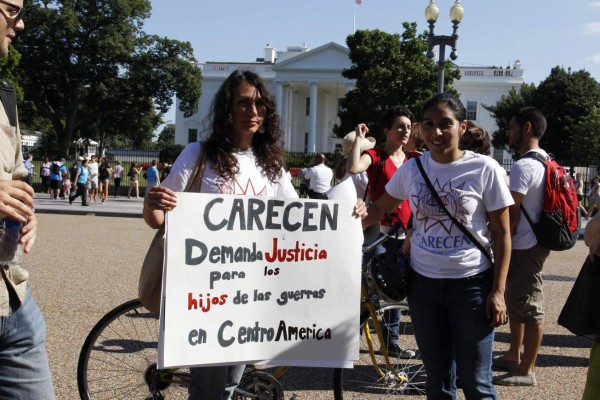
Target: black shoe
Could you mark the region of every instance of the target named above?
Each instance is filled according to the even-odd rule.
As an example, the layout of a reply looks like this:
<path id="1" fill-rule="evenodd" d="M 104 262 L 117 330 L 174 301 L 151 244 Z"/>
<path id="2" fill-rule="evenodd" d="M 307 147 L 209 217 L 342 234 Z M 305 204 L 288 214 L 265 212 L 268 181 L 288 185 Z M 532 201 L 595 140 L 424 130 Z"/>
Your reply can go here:
<path id="1" fill-rule="evenodd" d="M 69 199 L 69 204 L 71 205 L 74 199 L 74 198 L 70 196 Z"/>
<path id="2" fill-rule="evenodd" d="M 82 206 L 89 206 L 89 204 L 85 203 L 87 204 L 82 204 Z"/>
<path id="3" fill-rule="evenodd" d="M 414 358 L 416 354 L 413 350 L 405 349 L 401 348 L 399 345 L 395 344 L 394 345 L 388 346 L 388 354 L 390 357 L 394 357 L 404 359 L 410 359 Z"/>

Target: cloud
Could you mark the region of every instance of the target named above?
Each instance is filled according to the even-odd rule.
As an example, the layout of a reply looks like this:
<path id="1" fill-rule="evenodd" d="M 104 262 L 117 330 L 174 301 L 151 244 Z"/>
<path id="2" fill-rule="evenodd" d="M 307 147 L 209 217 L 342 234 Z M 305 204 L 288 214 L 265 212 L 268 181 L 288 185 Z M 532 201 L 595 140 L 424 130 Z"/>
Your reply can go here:
<path id="1" fill-rule="evenodd" d="M 591 23 L 585 24 L 584 29 L 586 33 L 591 34 L 600 33 L 600 22 L 593 22 L 595 23 Z"/>
<path id="2" fill-rule="evenodd" d="M 600 66 L 600 54 L 596 54 L 596 55 L 588 57 L 586 57 L 586 60 L 589 61 L 594 62 L 592 63 L 599 64 Z"/>
<path id="3" fill-rule="evenodd" d="M 600 8 L 600 1 L 596 1 L 589 3 L 589 6 L 595 8 Z"/>

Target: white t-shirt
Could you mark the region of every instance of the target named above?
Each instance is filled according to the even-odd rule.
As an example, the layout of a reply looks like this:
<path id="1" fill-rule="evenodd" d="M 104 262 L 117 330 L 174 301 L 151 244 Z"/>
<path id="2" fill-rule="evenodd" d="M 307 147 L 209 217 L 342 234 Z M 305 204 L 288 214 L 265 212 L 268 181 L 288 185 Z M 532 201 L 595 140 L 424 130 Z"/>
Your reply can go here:
<path id="1" fill-rule="evenodd" d="M 533 223 L 535 223 L 539 221 L 543 205 L 545 174 L 545 169 L 543 164 L 537 160 L 532 158 L 522 157 L 511 167 L 509 188 L 511 192 L 516 192 L 525 195 L 521 203 L 527 212 Z M 512 249 L 522 250 L 531 248 L 537 244 L 537 240 L 528 221 L 521 211 L 517 228 L 512 237 Z M 547 157 L 547 153 L 541 149 L 534 150 Z"/>
<path id="2" fill-rule="evenodd" d="M 356 189 L 357 194 L 357 198 L 363 199 L 368 185 L 368 176 L 365 170 L 364 172 L 356 174 L 351 174 L 346 172 L 342 180 L 343 181 L 349 178 L 352 179 L 354 185 Z"/>
<path id="3" fill-rule="evenodd" d="M 116 165 L 113 169 L 113 178 L 121 178 L 121 175 L 123 171 L 123 167 L 120 165 Z"/>
<path id="4" fill-rule="evenodd" d="M 387 193 L 398 199 L 408 199 L 413 215 L 413 235 L 411 239 L 411 265 L 418 273 L 427 277 L 438 279 L 448 278 L 452 279 L 473 276 L 491 267 L 486 257 L 450 219 L 431 194 L 416 164 L 414 158 L 400 166 L 386 186 Z M 425 152 L 420 158 L 426 173 L 450 213 L 469 230 L 478 241 L 491 252 L 491 234 L 488 227 L 487 212 L 507 207 L 514 203 L 499 164 L 490 157 L 467 151 L 461 159 L 451 163 L 441 164 L 432 160 L 429 152 Z"/>
<path id="5" fill-rule="evenodd" d="M 297 198 L 298 196 L 290 180 L 286 178 L 282 167 L 282 174 L 278 181 L 272 182 L 262 173 L 262 169 L 256 165 L 255 157 L 251 149 L 234 154 L 238 160 L 239 172 L 233 181 L 224 181 L 213 168 L 212 162 L 207 160 L 202 180 L 201 193 L 230 194 L 242 195 L 293 198 Z M 173 165 L 171 172 L 164 181 L 162 185 L 176 192 L 183 192 L 189 179 L 195 168 L 200 154 L 201 143 L 195 142 L 186 146 Z"/>
<path id="6" fill-rule="evenodd" d="M 90 177 L 90 179 L 97 179 L 98 175 L 98 167 L 99 167 L 97 162 L 89 162 L 88 165 L 88 169 Z"/>
<path id="7" fill-rule="evenodd" d="M 305 179 L 310 179 L 309 188 L 315 192 L 320 193 L 324 193 L 328 191 L 331 187 L 331 182 L 333 178 L 333 171 L 323 163 L 321 163 L 309 169 L 308 170 L 305 175 Z"/>

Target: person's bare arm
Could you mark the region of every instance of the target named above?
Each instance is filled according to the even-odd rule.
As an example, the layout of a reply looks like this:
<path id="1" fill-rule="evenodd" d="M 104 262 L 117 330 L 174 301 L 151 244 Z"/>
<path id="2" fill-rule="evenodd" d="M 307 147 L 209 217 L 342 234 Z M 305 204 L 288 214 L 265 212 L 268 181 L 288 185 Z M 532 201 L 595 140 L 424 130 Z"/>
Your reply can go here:
<path id="1" fill-rule="evenodd" d="M 360 152 L 361 144 L 369 130 L 366 124 L 361 123 L 357 125 L 355 129 L 356 137 L 354 142 L 351 148 L 348 156 L 346 162 L 346 168 L 349 173 L 355 174 L 364 172 L 371 164 L 371 158 L 367 155 L 361 155 Z"/>
<path id="2" fill-rule="evenodd" d="M 494 276 L 492 289 L 486 301 L 486 316 L 490 322 L 490 326 L 498 326 L 506 323 L 507 319 L 506 309 L 504 297 L 506 282 L 509 266 L 511 250 L 511 241 L 509 211 L 508 207 L 487 213 L 491 233 L 494 258 L 493 272 Z"/>
<path id="3" fill-rule="evenodd" d="M 363 228 L 369 227 L 377 222 L 383 218 L 384 214 L 392 212 L 402 201 L 393 197 L 386 192 L 384 192 L 382 196 L 373 204 L 367 209 L 367 215 L 362 221 Z"/>

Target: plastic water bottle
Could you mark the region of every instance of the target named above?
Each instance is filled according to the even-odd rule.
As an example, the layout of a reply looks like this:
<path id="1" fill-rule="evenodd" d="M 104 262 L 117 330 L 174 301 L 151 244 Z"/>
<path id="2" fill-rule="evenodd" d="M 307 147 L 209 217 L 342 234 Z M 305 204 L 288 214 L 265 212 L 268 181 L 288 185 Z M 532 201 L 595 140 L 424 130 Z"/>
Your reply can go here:
<path id="1" fill-rule="evenodd" d="M 23 246 L 19 242 L 22 223 L 18 221 L 6 217 L 0 220 L 0 264 L 23 264 Z"/>

